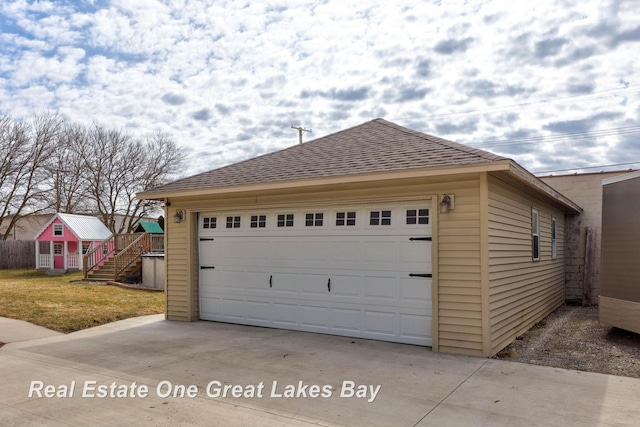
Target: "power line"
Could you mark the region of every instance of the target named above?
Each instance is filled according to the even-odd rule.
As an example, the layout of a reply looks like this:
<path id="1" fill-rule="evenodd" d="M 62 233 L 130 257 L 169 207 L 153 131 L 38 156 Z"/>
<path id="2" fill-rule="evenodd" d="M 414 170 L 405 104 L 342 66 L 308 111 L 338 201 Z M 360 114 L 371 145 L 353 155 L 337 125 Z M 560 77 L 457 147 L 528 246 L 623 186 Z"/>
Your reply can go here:
<path id="1" fill-rule="evenodd" d="M 579 170 L 592 169 L 606 168 L 611 167 L 625 166 L 637 164 L 640 164 L 640 160 L 635 162 L 630 162 L 613 164 L 583 167 L 578 167 L 567 169 L 541 171 L 531 172 L 535 174 L 540 174 L 558 172 L 566 172 Z"/>
<path id="2" fill-rule="evenodd" d="M 492 140 L 468 143 L 476 146 L 493 146 L 516 145 L 537 143 L 554 142 L 569 140 L 585 139 L 598 137 L 599 138 L 610 136 L 616 136 L 640 133 L 640 126 L 630 126 L 626 127 L 623 127 L 604 129 L 586 132 L 565 133 L 558 135 L 534 136 L 535 137 L 503 140 Z"/>

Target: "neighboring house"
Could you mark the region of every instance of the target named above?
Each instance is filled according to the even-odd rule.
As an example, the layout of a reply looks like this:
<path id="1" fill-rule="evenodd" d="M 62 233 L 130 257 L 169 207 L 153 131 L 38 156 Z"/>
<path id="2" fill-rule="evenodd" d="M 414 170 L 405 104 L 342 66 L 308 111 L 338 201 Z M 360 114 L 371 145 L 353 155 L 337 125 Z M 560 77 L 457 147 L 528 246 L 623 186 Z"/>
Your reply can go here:
<path id="1" fill-rule="evenodd" d="M 35 234 L 51 219 L 54 214 L 35 214 L 22 217 L 16 220 L 16 224 L 11 231 L 8 240 L 33 240 Z M 4 235 L 8 228 L 13 217 L 9 216 L 4 218 L 0 224 L 0 236 Z"/>
<path id="2" fill-rule="evenodd" d="M 102 222 L 97 217 L 58 213 L 51 218 L 33 238 L 36 242 L 36 269 L 83 270 L 83 259 L 82 255 L 100 244 L 106 239 L 110 238 L 112 234 Z M 105 253 L 109 252 L 111 248 L 104 248 Z"/>
<path id="3" fill-rule="evenodd" d="M 599 318 L 602 323 L 635 332 L 640 333 L 640 191 L 640 170 L 632 173 L 610 178 L 603 180 L 602 254 L 601 291 L 599 305 Z"/>
<path id="4" fill-rule="evenodd" d="M 492 356 L 564 302 L 564 215 L 579 213 L 581 208 L 510 159 L 376 119 L 358 126 L 279 151 L 154 188 L 139 195 L 142 199 L 162 200 L 165 204 L 166 278 L 166 319 L 187 321 L 208 320 L 316 332 L 430 346 L 436 351 L 483 356 Z"/>
<path id="5" fill-rule="evenodd" d="M 602 211 L 602 179 L 610 178 L 625 174 L 630 171 L 613 171 L 607 172 L 563 175 L 540 177 L 540 179 L 582 207 L 583 211 L 576 215 L 568 215 L 565 232 L 565 267 L 566 271 L 565 298 L 567 302 L 577 302 L 583 305 L 597 304 L 600 293 L 601 237 Z"/>

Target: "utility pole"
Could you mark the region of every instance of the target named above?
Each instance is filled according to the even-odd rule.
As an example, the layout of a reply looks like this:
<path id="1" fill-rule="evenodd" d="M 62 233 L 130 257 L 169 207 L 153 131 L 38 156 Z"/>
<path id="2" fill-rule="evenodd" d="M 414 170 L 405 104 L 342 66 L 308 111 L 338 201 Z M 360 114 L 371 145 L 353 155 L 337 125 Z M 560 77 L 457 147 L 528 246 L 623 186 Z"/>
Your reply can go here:
<path id="1" fill-rule="evenodd" d="M 313 131 L 310 129 L 306 129 L 300 126 L 301 127 L 296 127 L 292 125 L 291 124 L 291 128 L 299 131 L 299 143 L 302 144 L 302 138 L 303 132 L 307 132 L 311 133 Z"/>

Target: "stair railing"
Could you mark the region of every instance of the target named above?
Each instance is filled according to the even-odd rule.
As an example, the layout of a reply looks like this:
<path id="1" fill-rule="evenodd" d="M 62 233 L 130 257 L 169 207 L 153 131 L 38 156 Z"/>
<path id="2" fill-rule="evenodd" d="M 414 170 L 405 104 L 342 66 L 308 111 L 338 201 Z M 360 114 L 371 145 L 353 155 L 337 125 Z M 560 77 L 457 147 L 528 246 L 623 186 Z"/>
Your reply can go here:
<path id="1" fill-rule="evenodd" d="M 100 266 L 110 258 L 111 258 L 115 251 L 114 239 L 112 235 L 98 244 L 85 254 L 83 256 L 83 273 L 85 278 L 87 278 L 89 272 Z"/>
<path id="2" fill-rule="evenodd" d="M 125 271 L 127 267 L 136 261 L 144 253 L 150 252 L 151 248 L 151 240 L 148 233 L 142 233 L 129 244 L 117 252 L 114 258 L 114 263 L 115 267 L 114 274 L 114 281 L 117 281 L 119 275 Z"/>

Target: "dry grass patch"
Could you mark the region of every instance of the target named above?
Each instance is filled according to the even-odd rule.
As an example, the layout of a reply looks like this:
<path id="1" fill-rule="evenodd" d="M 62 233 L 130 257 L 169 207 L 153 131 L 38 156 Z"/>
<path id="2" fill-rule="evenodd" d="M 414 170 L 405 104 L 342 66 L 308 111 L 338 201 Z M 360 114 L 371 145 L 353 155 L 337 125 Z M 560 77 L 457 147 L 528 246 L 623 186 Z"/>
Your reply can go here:
<path id="1" fill-rule="evenodd" d="M 71 283 L 69 281 L 82 279 L 82 273 L 73 273 L 55 277 L 49 277 L 33 270 L 0 270 L 0 316 L 22 320 L 54 330 L 67 333 L 137 316 L 164 313 L 164 293 L 125 289 L 107 285 Z"/>

